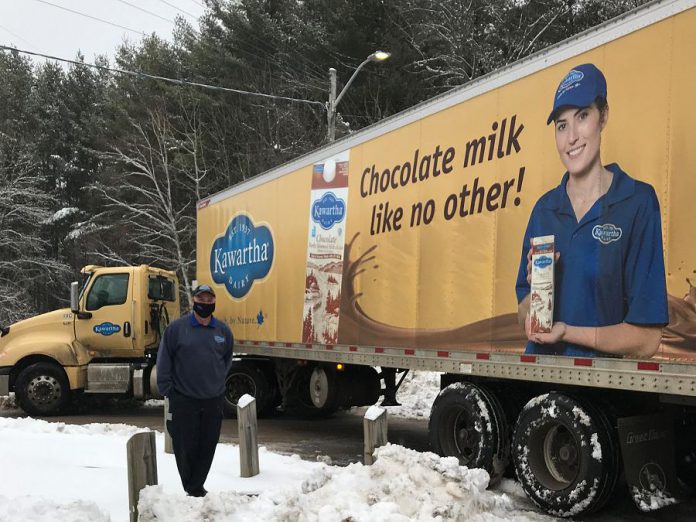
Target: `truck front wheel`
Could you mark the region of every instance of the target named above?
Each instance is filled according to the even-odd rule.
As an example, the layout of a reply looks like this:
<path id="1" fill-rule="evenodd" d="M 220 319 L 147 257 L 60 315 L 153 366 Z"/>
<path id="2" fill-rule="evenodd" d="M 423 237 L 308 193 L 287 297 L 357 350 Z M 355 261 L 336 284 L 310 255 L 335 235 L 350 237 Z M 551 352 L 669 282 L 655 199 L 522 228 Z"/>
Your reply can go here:
<path id="1" fill-rule="evenodd" d="M 549 513 L 560 517 L 583 516 L 601 508 L 612 494 L 619 474 L 619 448 L 616 438 L 616 432 L 603 410 L 570 396 L 555 392 L 533 398 L 527 403 L 520 414 L 513 434 L 512 453 L 517 477 L 526 493 L 533 502 Z"/>
<path id="2" fill-rule="evenodd" d="M 493 484 L 501 478 L 508 463 L 509 449 L 509 431 L 502 407 L 496 397 L 488 390 L 480 386 L 469 383 L 458 382 L 450 385 L 442 390 L 435 401 L 431 411 L 429 423 L 429 437 L 431 446 L 435 452 L 442 456 L 456 456 L 461 464 L 473 468 L 482 468 L 489 472 Z"/>
<path id="3" fill-rule="evenodd" d="M 58 414 L 67 406 L 70 396 L 69 382 L 62 368 L 54 364 L 45 362 L 41 362 L 30 365 L 21 371 L 15 383 L 15 392 L 19 405 L 28 415 L 45 416 Z"/>

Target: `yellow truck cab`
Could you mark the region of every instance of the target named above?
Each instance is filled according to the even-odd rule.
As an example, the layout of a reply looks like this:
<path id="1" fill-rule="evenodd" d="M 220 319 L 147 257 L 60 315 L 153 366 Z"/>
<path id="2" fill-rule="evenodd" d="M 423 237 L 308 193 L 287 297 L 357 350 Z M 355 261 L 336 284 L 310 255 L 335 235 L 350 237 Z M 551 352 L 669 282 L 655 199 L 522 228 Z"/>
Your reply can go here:
<path id="1" fill-rule="evenodd" d="M 162 333 L 169 321 L 179 316 L 178 280 L 175 273 L 144 265 L 133 267 L 103 267 L 90 265 L 81 269 L 85 277 L 81 289 L 76 281 L 71 286 L 71 307 L 53 311 L 0 328 L 0 396 L 14 391 L 21 409 L 32 415 L 49 415 L 61 412 L 76 392 L 124 395 L 142 398 L 158 396 L 155 381 L 156 353 Z"/>

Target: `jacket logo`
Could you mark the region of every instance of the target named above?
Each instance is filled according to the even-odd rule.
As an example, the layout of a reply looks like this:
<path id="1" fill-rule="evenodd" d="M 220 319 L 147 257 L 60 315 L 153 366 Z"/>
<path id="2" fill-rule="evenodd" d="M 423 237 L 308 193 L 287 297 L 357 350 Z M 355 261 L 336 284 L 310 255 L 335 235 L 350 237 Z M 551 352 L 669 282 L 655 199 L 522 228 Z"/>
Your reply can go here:
<path id="1" fill-rule="evenodd" d="M 93 329 L 94 332 L 105 336 L 109 336 L 113 334 L 117 333 L 121 331 L 121 327 L 119 325 L 108 322 L 104 322 L 94 326 Z"/>
<path id="2" fill-rule="evenodd" d="M 592 237 L 597 240 L 606 245 L 614 241 L 618 241 L 622 236 L 622 229 L 618 227 L 613 224 L 605 224 L 601 225 L 596 225 L 592 230 Z"/>
<path id="3" fill-rule="evenodd" d="M 269 273 L 273 264 L 274 254 L 274 242 L 272 233 L 269 227 L 264 225 L 255 225 L 250 216 L 242 213 L 232 219 L 223 236 L 219 237 L 214 241 L 210 254 L 210 271 L 214 282 L 218 284 L 224 284 L 231 297 L 239 299 L 245 296 L 250 290 L 254 281 L 264 279 Z"/>
<path id="4" fill-rule="evenodd" d="M 222 336 L 215 335 L 214 338 L 217 343 L 223 343 L 225 342 L 225 338 Z"/>

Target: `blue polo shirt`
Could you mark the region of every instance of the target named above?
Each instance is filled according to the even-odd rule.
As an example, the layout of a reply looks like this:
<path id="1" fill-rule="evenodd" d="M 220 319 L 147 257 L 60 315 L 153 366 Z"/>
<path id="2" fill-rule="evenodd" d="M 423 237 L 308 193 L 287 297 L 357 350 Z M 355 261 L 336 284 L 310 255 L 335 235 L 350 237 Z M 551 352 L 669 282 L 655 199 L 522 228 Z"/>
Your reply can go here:
<path id="1" fill-rule="evenodd" d="M 199 323 L 192 312 L 177 319 L 168 325 L 162 338 L 157 356 L 157 381 L 160 392 L 165 396 L 169 396 L 172 392 L 199 399 L 205 399 L 223 396 L 225 389 L 225 379 L 231 364 L 233 352 L 233 336 L 229 327 L 223 322 L 211 317 L 211 321 L 206 325 Z"/>
<path id="2" fill-rule="evenodd" d="M 527 281 L 527 259 L 531 237 L 555 235 L 555 250 L 561 254 L 555 269 L 554 320 L 574 326 L 602 327 L 626 322 L 630 324 L 664 326 L 669 322 L 668 314 L 659 204 L 653 186 L 630 178 L 616 163 L 605 167 L 613 173 L 612 183 L 607 193 L 598 199 L 581 221 L 577 222 L 566 188 L 569 174 L 565 174 L 560 185 L 540 198 L 532 211 L 524 238 L 516 286 L 518 303 L 530 293 L 530 287 Z M 590 348 L 563 342 L 552 345 L 542 345 L 529 341 L 525 353 L 592 357 L 598 355 L 605 355 Z"/>

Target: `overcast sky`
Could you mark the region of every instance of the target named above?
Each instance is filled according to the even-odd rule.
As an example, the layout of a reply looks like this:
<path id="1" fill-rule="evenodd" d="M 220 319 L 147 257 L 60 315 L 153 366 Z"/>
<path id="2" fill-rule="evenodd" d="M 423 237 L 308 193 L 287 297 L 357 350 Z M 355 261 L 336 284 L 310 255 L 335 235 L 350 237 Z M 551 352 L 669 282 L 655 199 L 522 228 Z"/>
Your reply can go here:
<path id="1" fill-rule="evenodd" d="M 180 14 L 197 29 L 197 18 L 204 12 L 203 0 L 0 0 L 0 44 L 70 59 L 74 59 L 78 50 L 83 53 L 86 62 L 93 63 L 95 55 L 106 54 L 112 61 L 116 48 L 126 40 L 135 43 L 141 40 L 143 34 L 157 33 L 161 38 L 171 40 L 175 17 Z M 75 12 L 94 17 L 89 18 Z"/>

